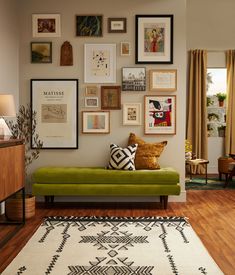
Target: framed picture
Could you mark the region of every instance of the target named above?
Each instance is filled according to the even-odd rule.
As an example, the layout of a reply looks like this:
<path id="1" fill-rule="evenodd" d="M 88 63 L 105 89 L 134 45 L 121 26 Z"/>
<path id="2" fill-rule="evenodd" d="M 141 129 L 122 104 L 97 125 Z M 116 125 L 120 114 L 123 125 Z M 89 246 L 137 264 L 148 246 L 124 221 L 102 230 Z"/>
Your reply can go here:
<path id="1" fill-rule="evenodd" d="M 173 64 L 173 15 L 136 15 L 136 64 Z"/>
<path id="2" fill-rule="evenodd" d="M 52 63 L 52 42 L 31 42 L 31 63 Z"/>
<path id="3" fill-rule="evenodd" d="M 127 31 L 127 19 L 125 18 L 108 18 L 108 32 L 111 33 L 126 33 Z"/>
<path id="4" fill-rule="evenodd" d="M 85 107 L 97 108 L 98 106 L 98 97 L 85 97 Z"/>
<path id="5" fill-rule="evenodd" d="M 82 114 L 82 133 L 87 134 L 91 133 L 96 134 L 106 134 L 110 133 L 110 112 L 108 111 L 83 111 Z"/>
<path id="6" fill-rule="evenodd" d="M 155 69 L 157 70 L 150 70 L 150 91 L 167 91 L 172 92 L 177 90 L 177 70 L 174 69 L 170 70 L 161 70 Z"/>
<path id="7" fill-rule="evenodd" d="M 77 15 L 76 18 L 76 36 L 83 37 L 102 37 L 103 35 L 103 16 L 101 15 Z"/>
<path id="8" fill-rule="evenodd" d="M 120 47 L 120 52 L 121 56 L 130 56 L 130 43 L 128 42 L 121 42 Z"/>
<path id="9" fill-rule="evenodd" d="M 176 134 L 176 96 L 171 96 L 169 95 L 163 96 L 157 95 L 159 96 L 145 96 L 145 134 L 172 134 L 172 135 Z"/>
<path id="10" fill-rule="evenodd" d="M 85 44 L 84 47 L 84 83 L 116 83 L 116 44 Z"/>
<path id="11" fill-rule="evenodd" d="M 33 37 L 60 37 L 61 35 L 61 31 L 60 14 L 33 14 L 32 17 L 32 33 Z"/>
<path id="12" fill-rule="evenodd" d="M 123 105 L 123 125 L 141 125 L 141 103 L 126 103 L 124 104 Z"/>
<path id="13" fill-rule="evenodd" d="M 122 91 L 145 91 L 146 89 L 146 68 L 142 67 L 123 67 L 122 70 Z"/>
<path id="14" fill-rule="evenodd" d="M 119 86 L 101 86 L 101 109 L 110 110 L 122 109 L 121 108 L 121 87 Z"/>
<path id="15" fill-rule="evenodd" d="M 34 150 L 35 146 L 34 141 L 34 136 L 37 132 L 39 139 L 43 141 L 43 149 L 78 149 L 78 123 L 77 119 L 78 113 L 78 79 L 31 79 L 31 103 L 32 111 L 36 113 L 36 129 L 35 133 L 32 133 L 31 146 Z"/>
<path id="16" fill-rule="evenodd" d="M 97 97 L 98 95 L 98 87 L 96 86 L 87 86 L 85 90 L 85 96 L 93 97 Z"/>

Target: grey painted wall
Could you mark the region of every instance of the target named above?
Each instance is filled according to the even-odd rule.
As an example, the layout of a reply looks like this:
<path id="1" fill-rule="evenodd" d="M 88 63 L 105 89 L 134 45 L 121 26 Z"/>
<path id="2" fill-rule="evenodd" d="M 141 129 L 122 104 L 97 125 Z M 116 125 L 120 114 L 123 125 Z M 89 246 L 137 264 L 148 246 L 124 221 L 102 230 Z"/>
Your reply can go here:
<path id="1" fill-rule="evenodd" d="M 84 166 L 106 166 L 109 155 L 109 144 L 113 142 L 122 146 L 126 146 L 128 137 L 130 132 L 134 132 L 143 138 L 147 141 L 152 142 L 167 140 L 168 144 L 160 159 L 161 166 L 173 166 L 180 172 L 181 178 L 182 190 L 184 190 L 184 144 L 185 120 L 186 44 L 186 5 L 185 0 L 165 0 L 155 1 L 151 0 L 145 1 L 139 0 L 131 1 L 121 0 L 117 1 L 103 0 L 96 1 L 90 0 L 72 0 L 68 1 L 60 0 L 21 0 L 20 25 L 21 25 L 20 38 L 20 97 L 21 103 L 27 103 L 30 99 L 30 78 L 78 78 L 80 83 L 79 88 L 79 150 L 43 150 L 38 160 L 34 162 L 31 167 L 31 171 L 38 167 L 45 165 Z M 81 133 L 81 111 L 85 110 L 84 105 L 84 92 L 85 90 L 83 68 L 83 49 L 84 43 L 117 43 L 117 85 L 121 85 L 121 68 L 124 66 L 136 66 L 134 61 L 135 45 L 134 41 L 135 37 L 135 14 L 174 14 L 174 65 L 152 65 L 146 66 L 147 70 L 156 68 L 169 69 L 177 68 L 178 74 L 178 90 L 174 93 L 169 93 L 177 95 L 177 134 L 172 136 L 163 135 L 155 136 L 144 136 L 144 131 L 143 126 L 130 127 L 122 125 L 122 110 L 117 110 L 111 111 L 111 132 L 107 135 L 85 135 Z M 31 17 L 33 13 L 60 13 L 61 17 L 62 33 L 61 37 L 48 39 L 40 38 L 32 38 Z M 75 14 L 104 14 L 104 36 L 101 38 L 79 38 L 75 36 Z M 52 41 L 53 45 L 53 64 L 30 64 L 30 41 Z M 107 17 L 127 17 L 127 33 L 123 34 L 111 34 L 107 33 Z M 59 67 L 60 49 L 61 45 L 65 40 L 69 40 L 73 47 L 74 61 L 74 65 L 67 67 Z M 122 92 L 122 103 L 129 102 L 144 102 L 144 95 L 150 94 L 147 87 L 147 92 Z M 131 41 L 131 57 L 120 57 L 120 41 Z M 184 195 L 180 198 L 182 201 Z"/>

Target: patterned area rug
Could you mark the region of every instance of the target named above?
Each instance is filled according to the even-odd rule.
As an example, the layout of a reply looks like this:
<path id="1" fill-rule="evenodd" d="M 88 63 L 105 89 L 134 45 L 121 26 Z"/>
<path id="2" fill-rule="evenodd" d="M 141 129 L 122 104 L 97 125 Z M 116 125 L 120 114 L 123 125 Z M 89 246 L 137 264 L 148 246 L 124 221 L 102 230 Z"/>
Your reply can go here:
<path id="1" fill-rule="evenodd" d="M 209 178 L 207 184 L 205 184 L 205 179 L 203 178 L 198 178 L 194 177 L 196 178 L 192 178 L 192 180 L 186 179 L 185 186 L 186 190 L 218 190 L 235 189 L 235 180 L 229 182 L 229 183 L 225 189 L 224 186 L 225 180 L 220 181 L 218 178 Z"/>
<path id="2" fill-rule="evenodd" d="M 18 255 L 1 275 L 25 274 L 36 275 L 48 274 L 65 275 L 120 275 L 159 275 L 178 274 L 187 275 L 206 274 L 216 275 L 223 274 L 206 250 L 186 219 L 178 217 L 172 217 L 126 218 L 106 217 L 102 218 L 96 217 L 49 217 L 42 224 L 30 240 Z"/>

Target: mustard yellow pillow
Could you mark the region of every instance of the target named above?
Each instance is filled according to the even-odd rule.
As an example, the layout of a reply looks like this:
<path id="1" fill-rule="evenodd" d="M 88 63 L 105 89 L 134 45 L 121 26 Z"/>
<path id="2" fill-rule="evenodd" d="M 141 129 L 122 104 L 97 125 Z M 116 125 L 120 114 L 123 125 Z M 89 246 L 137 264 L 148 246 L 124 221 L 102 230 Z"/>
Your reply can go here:
<path id="1" fill-rule="evenodd" d="M 160 164 L 159 166 L 158 160 L 166 145 L 167 145 L 167 141 L 165 141 L 157 143 L 148 143 L 143 140 L 135 135 L 134 133 L 130 133 L 129 139 L 128 141 L 128 145 L 134 144 L 138 144 L 138 146 L 135 158 L 135 167 L 137 170 L 144 169 L 149 169 L 153 170 L 156 169 L 160 169 Z"/>

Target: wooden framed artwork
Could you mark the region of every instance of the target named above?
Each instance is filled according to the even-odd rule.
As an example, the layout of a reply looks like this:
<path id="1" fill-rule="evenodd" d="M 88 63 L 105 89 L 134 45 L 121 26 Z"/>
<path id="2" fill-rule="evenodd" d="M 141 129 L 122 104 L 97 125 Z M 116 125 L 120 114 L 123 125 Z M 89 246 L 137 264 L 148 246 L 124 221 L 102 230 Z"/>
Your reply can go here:
<path id="1" fill-rule="evenodd" d="M 108 32 L 111 33 L 126 33 L 127 31 L 127 19 L 125 18 L 108 18 Z"/>
<path id="2" fill-rule="evenodd" d="M 166 95 L 162 96 L 158 95 L 154 96 L 153 95 L 149 96 L 145 96 L 145 105 L 144 112 L 145 112 L 144 116 L 145 122 L 144 120 L 145 126 L 145 134 L 169 134 L 173 135 L 176 134 L 176 96 Z"/>
<path id="3" fill-rule="evenodd" d="M 85 96 L 92 97 L 97 97 L 98 95 L 98 87 L 96 86 L 87 86 L 85 89 Z"/>
<path id="4" fill-rule="evenodd" d="M 123 125 L 130 125 L 134 126 L 137 125 L 141 125 L 141 110 L 142 104 L 140 103 L 124 103 L 123 106 Z"/>
<path id="5" fill-rule="evenodd" d="M 116 110 L 121 109 L 121 87 L 119 86 L 101 86 L 101 109 L 108 110 Z"/>
<path id="6" fill-rule="evenodd" d="M 99 106 L 98 101 L 99 103 L 98 98 L 99 97 L 85 97 L 85 107 L 92 108 L 97 108 Z"/>
<path id="7" fill-rule="evenodd" d="M 83 111 L 82 114 L 82 133 L 87 134 L 106 134 L 110 133 L 110 112 L 108 111 Z"/>
<path id="8" fill-rule="evenodd" d="M 144 67 L 123 67 L 122 70 L 122 91 L 145 91 L 146 89 L 146 68 Z"/>
<path id="9" fill-rule="evenodd" d="M 60 37 L 61 35 L 61 31 L 60 14 L 33 14 L 32 17 L 32 33 L 33 37 Z"/>
<path id="10" fill-rule="evenodd" d="M 121 42 L 120 45 L 120 52 L 121 56 L 130 56 L 130 42 Z"/>
<path id="11" fill-rule="evenodd" d="M 77 119 L 78 115 L 78 79 L 31 79 L 31 104 L 32 112 L 36 112 L 36 126 L 35 133 L 32 133 L 31 146 L 34 150 L 36 148 L 34 142 L 34 134 L 39 132 L 39 139 L 43 141 L 43 149 L 78 149 L 78 123 Z"/>
<path id="12" fill-rule="evenodd" d="M 31 42 L 31 63 L 52 63 L 52 42 Z"/>
<path id="13" fill-rule="evenodd" d="M 136 60 L 136 64 L 173 64 L 173 15 L 136 15 Z"/>
<path id="14" fill-rule="evenodd" d="M 150 91 L 165 91 L 172 92 L 177 90 L 177 70 L 175 69 L 169 70 L 165 69 L 165 70 L 155 69 L 157 70 L 150 70 Z"/>
<path id="15" fill-rule="evenodd" d="M 76 36 L 83 37 L 102 37 L 103 35 L 103 15 L 77 15 L 76 18 Z"/>
<path id="16" fill-rule="evenodd" d="M 84 83 L 116 83 L 116 44 L 85 44 L 84 47 Z"/>

